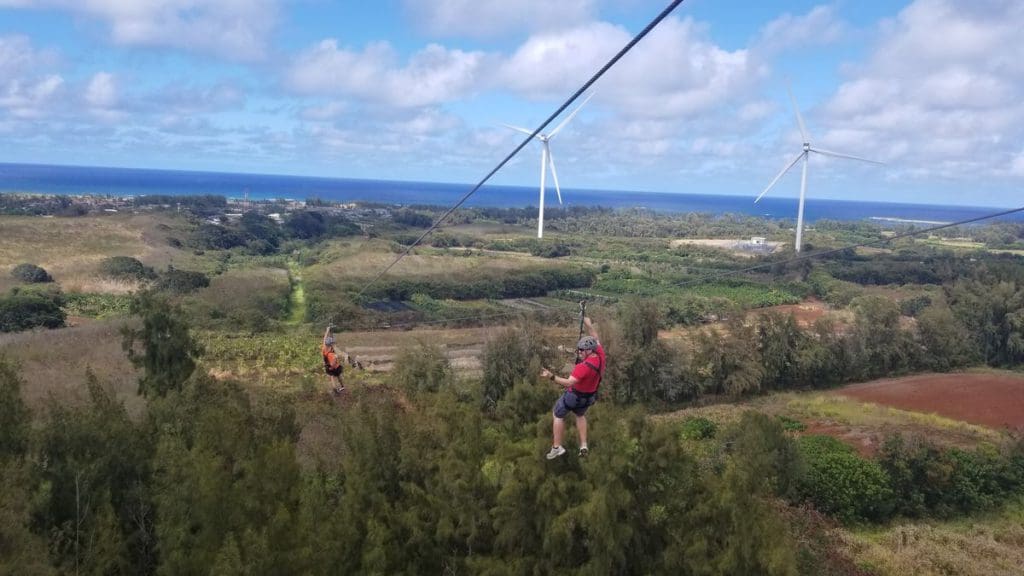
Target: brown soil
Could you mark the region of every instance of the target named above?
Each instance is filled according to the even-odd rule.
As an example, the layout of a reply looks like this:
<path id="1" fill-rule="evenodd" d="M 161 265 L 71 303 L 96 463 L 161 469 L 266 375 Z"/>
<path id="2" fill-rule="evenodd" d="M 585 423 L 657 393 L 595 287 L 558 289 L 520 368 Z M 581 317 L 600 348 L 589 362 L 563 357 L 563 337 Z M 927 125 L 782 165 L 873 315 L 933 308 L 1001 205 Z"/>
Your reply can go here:
<path id="1" fill-rule="evenodd" d="M 871 457 L 876 453 L 880 440 L 880 435 L 840 424 L 830 420 L 816 421 L 808 422 L 806 429 L 800 435 L 827 435 L 837 439 L 853 448 L 863 457 Z"/>
<path id="2" fill-rule="evenodd" d="M 782 305 L 755 309 L 751 311 L 751 314 L 759 314 L 769 312 L 781 313 L 783 316 L 792 314 L 799 327 L 806 328 L 813 326 L 815 322 L 824 317 L 829 311 L 826 304 L 816 299 L 809 299 L 799 304 L 791 305 Z"/>
<path id="3" fill-rule="evenodd" d="M 1024 429 L 1024 377 L 1010 374 L 931 374 L 881 380 L 846 387 L 836 393 L 862 401 L 920 412 L 934 413 L 950 418 L 995 428 Z"/>

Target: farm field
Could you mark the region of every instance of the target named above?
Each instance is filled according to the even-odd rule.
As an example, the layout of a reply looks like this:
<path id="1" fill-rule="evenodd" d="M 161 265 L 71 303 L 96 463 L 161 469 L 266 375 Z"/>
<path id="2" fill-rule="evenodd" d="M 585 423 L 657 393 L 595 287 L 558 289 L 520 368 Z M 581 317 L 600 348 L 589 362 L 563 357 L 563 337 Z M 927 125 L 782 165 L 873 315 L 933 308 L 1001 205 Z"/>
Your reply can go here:
<path id="1" fill-rule="evenodd" d="M 836 393 L 858 400 L 917 412 L 932 413 L 954 419 L 995 428 L 1024 429 L 1024 376 L 1016 374 L 992 373 L 954 373 L 956 374 L 919 375 L 893 379 L 886 379 L 845 387 Z"/>

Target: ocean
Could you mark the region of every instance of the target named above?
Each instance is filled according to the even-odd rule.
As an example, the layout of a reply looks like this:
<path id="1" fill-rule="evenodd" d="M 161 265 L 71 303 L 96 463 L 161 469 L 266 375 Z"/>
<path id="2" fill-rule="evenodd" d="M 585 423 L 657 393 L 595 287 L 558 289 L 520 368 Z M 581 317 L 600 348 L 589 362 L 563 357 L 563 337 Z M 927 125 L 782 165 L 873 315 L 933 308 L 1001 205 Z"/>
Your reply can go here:
<path id="1" fill-rule="evenodd" d="M 425 204 L 447 206 L 453 204 L 471 189 L 471 184 L 416 182 L 230 173 L 0 163 L 0 192 L 43 193 L 47 194 L 132 196 L 158 194 L 175 195 L 215 194 L 239 199 L 248 192 L 250 199 L 287 198 L 301 200 L 312 197 L 339 202 L 363 201 L 393 204 Z M 752 197 L 632 191 L 591 190 L 563 188 L 562 195 L 566 204 L 620 208 L 639 207 L 661 212 L 692 212 L 718 214 L 740 214 L 795 220 L 797 199 L 766 197 L 754 205 Z M 959 221 L 998 212 L 998 208 L 830 200 L 809 198 L 805 205 L 805 219 L 811 222 L 821 219 L 846 220 L 876 219 L 932 223 Z M 487 185 L 466 202 L 467 206 L 498 207 L 537 206 L 537 187 Z M 1003 218 L 1009 220 L 1024 221 L 1024 214 L 1018 213 Z M 552 189 L 548 189 L 548 205 L 557 204 Z"/>

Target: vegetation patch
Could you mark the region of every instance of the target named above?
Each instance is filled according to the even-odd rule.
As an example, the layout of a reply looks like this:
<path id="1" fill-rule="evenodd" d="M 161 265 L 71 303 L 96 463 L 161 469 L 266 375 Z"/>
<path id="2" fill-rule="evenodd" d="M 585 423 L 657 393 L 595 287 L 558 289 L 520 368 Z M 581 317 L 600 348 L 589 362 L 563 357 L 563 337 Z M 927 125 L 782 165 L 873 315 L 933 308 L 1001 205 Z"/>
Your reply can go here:
<path id="1" fill-rule="evenodd" d="M 36 265 L 28 263 L 23 263 L 14 267 L 10 273 L 13 277 L 23 282 L 30 283 L 44 283 L 51 282 L 54 280 L 45 269 Z"/>

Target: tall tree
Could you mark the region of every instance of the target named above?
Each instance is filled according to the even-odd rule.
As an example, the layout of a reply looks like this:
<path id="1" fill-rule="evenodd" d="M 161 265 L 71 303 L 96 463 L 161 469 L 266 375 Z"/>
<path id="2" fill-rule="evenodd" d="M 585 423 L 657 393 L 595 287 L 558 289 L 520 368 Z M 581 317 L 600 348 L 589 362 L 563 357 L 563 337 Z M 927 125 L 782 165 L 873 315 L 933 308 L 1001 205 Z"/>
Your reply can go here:
<path id="1" fill-rule="evenodd" d="M 195 369 L 196 361 L 202 352 L 201 346 L 193 339 L 188 326 L 182 318 L 181 312 L 167 301 L 151 292 L 143 292 L 132 302 L 131 312 L 141 317 L 142 328 L 123 327 L 122 331 L 123 341 L 122 345 L 132 363 L 144 371 L 139 383 L 139 393 L 148 397 L 161 397 L 173 390 L 179 390 Z M 142 352 L 136 350 L 136 342 L 142 345 Z"/>

